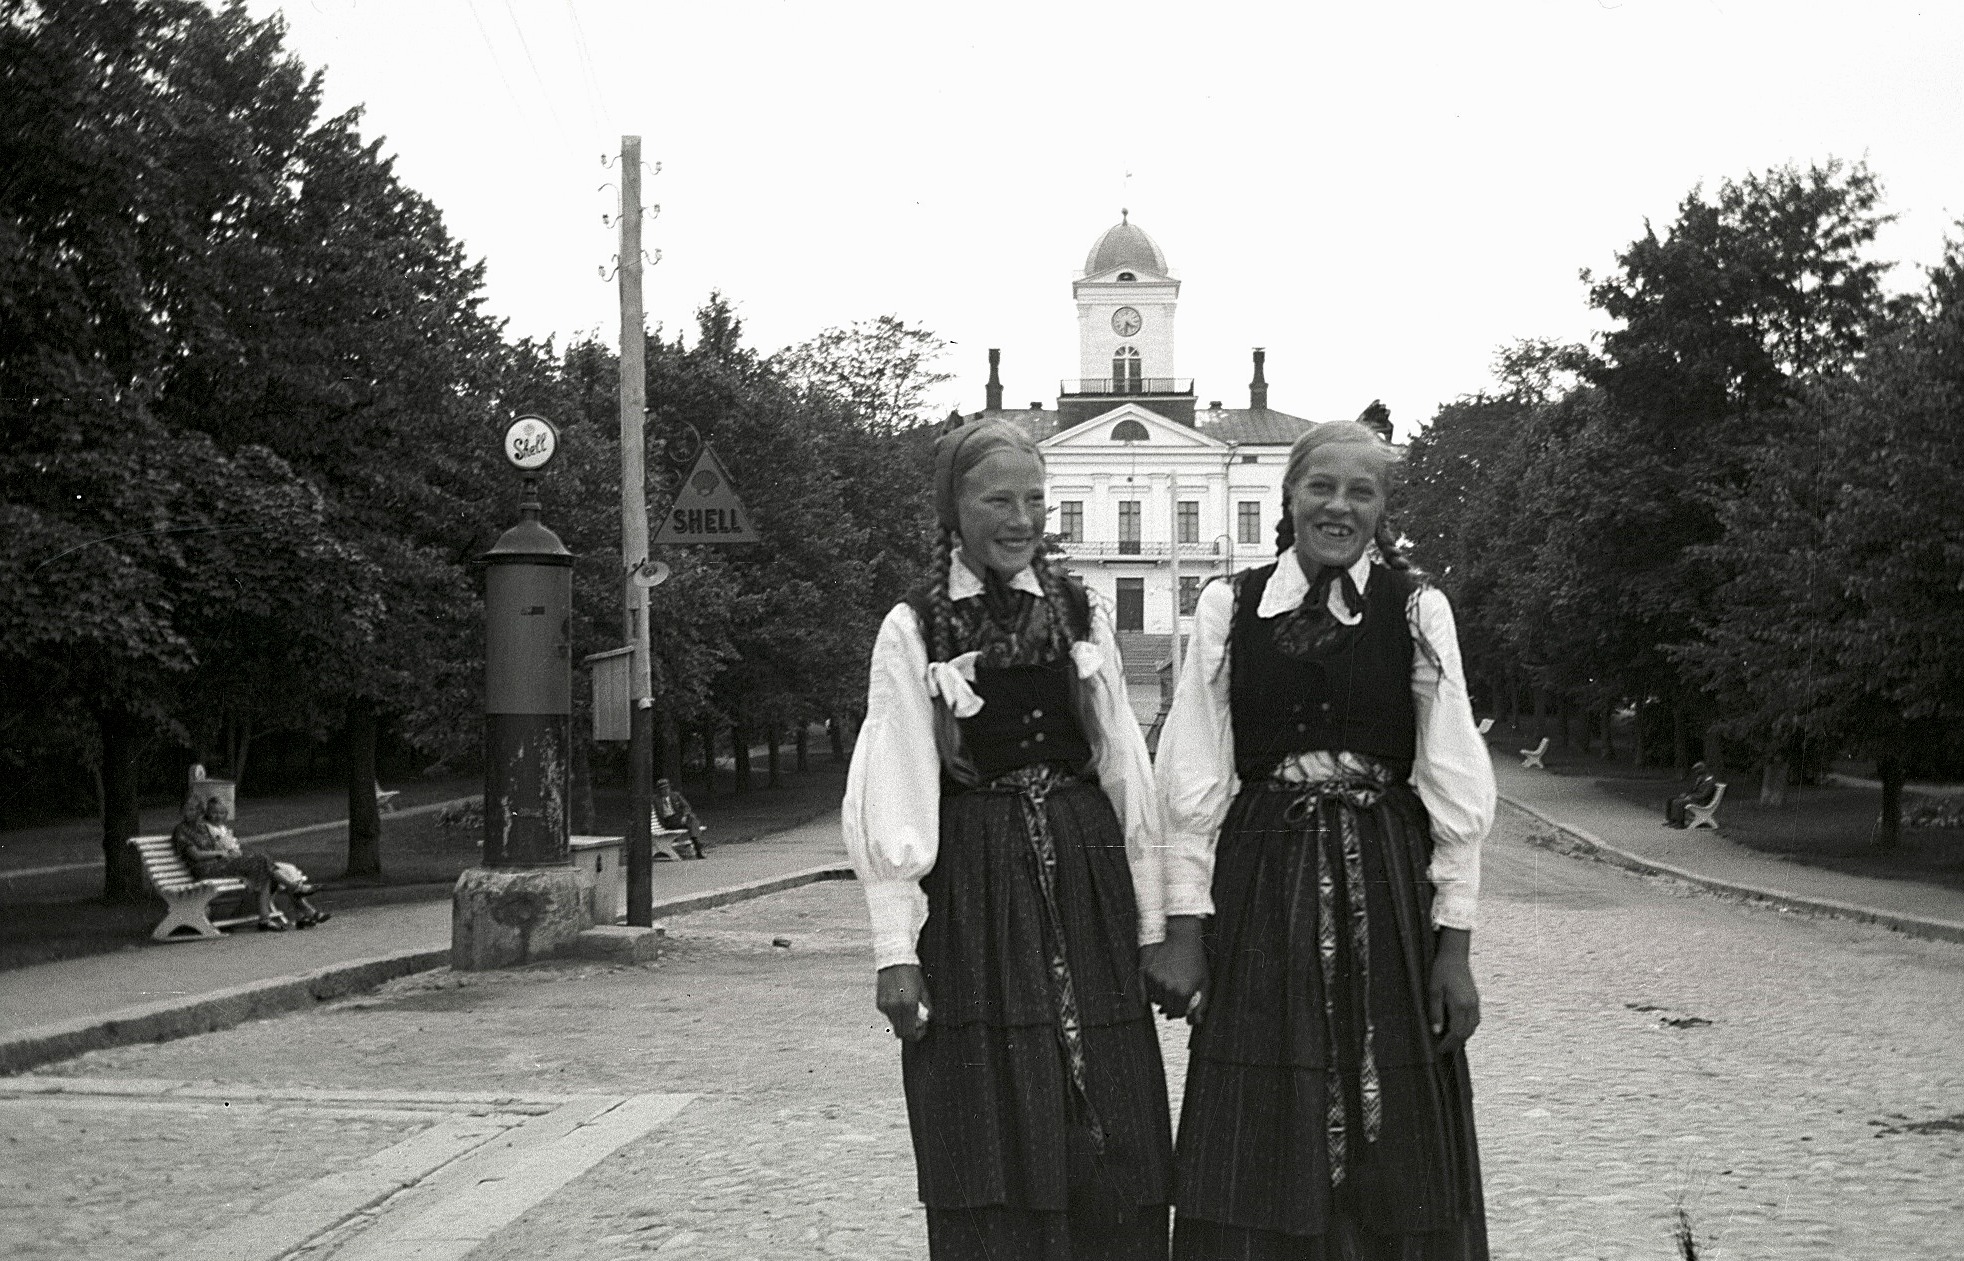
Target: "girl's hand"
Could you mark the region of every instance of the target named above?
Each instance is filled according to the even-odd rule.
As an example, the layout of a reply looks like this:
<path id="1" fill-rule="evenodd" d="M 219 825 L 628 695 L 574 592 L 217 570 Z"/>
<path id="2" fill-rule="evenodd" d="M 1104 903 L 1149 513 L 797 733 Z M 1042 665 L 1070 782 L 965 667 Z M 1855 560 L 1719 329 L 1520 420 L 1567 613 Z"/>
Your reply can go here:
<path id="1" fill-rule="evenodd" d="M 1470 969 L 1470 931 L 1442 928 L 1439 933 L 1429 985 L 1428 1004 L 1432 1034 L 1437 1040 L 1437 1053 L 1444 1058 L 1462 1049 L 1480 1023 L 1479 995 Z"/>
<path id="2" fill-rule="evenodd" d="M 1165 940 L 1146 952 L 1142 961 L 1149 996 L 1167 1019 L 1185 1018 L 1191 1023 L 1197 1023 L 1204 1008 L 1204 993 L 1208 978 L 1199 916 L 1176 916 L 1168 918 Z"/>
<path id="3" fill-rule="evenodd" d="M 930 1010 L 922 970 L 918 964 L 899 964 L 880 969 L 877 978 L 876 1005 L 889 1021 L 896 1036 L 904 1041 L 917 1042 L 926 1035 Z"/>

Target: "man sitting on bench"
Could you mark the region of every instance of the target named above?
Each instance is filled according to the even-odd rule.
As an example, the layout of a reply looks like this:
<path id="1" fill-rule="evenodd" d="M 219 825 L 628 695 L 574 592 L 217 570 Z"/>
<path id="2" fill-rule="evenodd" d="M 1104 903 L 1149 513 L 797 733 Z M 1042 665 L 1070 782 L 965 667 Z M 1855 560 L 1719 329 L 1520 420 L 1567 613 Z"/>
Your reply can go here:
<path id="1" fill-rule="evenodd" d="M 1693 764 L 1694 782 L 1687 793 L 1672 797 L 1666 804 L 1666 825 L 1682 829 L 1688 827 L 1688 808 L 1692 805 L 1711 806 L 1718 791 L 1718 785 L 1714 776 L 1708 772 L 1705 763 L 1700 761 Z"/>
<path id="2" fill-rule="evenodd" d="M 285 931 L 290 927 L 308 928 L 329 918 L 331 914 L 315 907 L 306 896 L 314 892 L 291 864 L 277 863 L 263 852 L 244 851 L 228 824 L 232 818 L 235 786 L 231 781 L 205 779 L 200 766 L 193 769 L 182 821 L 173 829 L 172 842 L 198 880 L 231 877 L 245 881 L 258 902 L 258 926 L 261 931 Z M 279 910 L 273 896 L 276 890 L 289 895 L 298 917 L 290 922 Z"/>

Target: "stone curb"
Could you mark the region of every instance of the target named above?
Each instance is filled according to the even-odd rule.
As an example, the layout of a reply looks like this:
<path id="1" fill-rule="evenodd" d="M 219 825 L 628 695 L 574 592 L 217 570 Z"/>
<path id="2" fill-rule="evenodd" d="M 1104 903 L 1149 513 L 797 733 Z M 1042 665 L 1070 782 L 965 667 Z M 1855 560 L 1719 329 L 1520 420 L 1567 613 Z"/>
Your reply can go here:
<path id="1" fill-rule="evenodd" d="M 7 1076 L 90 1051 L 144 1042 L 162 1042 L 233 1027 L 246 1021 L 283 1014 L 375 987 L 402 976 L 448 966 L 451 952 L 448 947 L 410 950 L 335 964 L 298 975 L 266 979 L 201 994 L 124 1008 L 110 1014 L 31 1028 L 0 1039 L 0 1076 Z M 733 904 L 816 882 L 854 878 L 852 868 L 834 865 L 815 867 L 657 904 L 653 909 L 656 919 Z"/>
<path id="2" fill-rule="evenodd" d="M 1636 855 L 1608 844 L 1585 830 L 1558 819 L 1536 807 L 1502 793 L 1499 798 L 1508 805 L 1570 836 L 1603 861 L 1640 874 L 1665 876 L 1716 893 L 1765 903 L 1791 911 L 1871 923 L 1919 938 L 1964 943 L 1964 923 L 1913 916 L 1863 905 L 1742 884 L 1701 875 L 1683 868 Z"/>

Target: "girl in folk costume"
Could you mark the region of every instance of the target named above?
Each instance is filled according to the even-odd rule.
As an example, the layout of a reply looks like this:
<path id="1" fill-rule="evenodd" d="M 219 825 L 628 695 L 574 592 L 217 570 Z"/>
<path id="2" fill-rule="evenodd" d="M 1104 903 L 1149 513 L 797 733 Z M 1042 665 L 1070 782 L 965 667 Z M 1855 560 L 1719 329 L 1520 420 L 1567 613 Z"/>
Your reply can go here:
<path id="1" fill-rule="evenodd" d="M 1449 601 L 1402 562 L 1384 518 L 1394 451 L 1367 428 L 1342 421 L 1316 427 L 1296 442 L 1286 468 L 1278 561 L 1202 590 L 1192 645 L 1159 745 L 1157 768 L 1168 818 L 1168 935 L 1153 972 L 1195 1023 L 1179 1133 L 1174 1257 L 1187 1261 L 1484 1261 L 1488 1254 L 1465 1043 L 1480 1019 L 1468 958 L 1482 843 L 1496 808 L 1491 762 L 1472 720 Z"/>
<path id="2" fill-rule="evenodd" d="M 1109 611 L 1040 556 L 1045 520 L 1042 459 L 1024 431 L 999 421 L 952 429 L 937 442 L 934 492 L 940 536 L 930 574 L 885 620 L 873 651 L 867 716 L 854 751 L 843 810 L 846 842 L 871 910 L 880 1007 L 902 1041 L 903 1075 L 931 1255 L 938 1261 L 1141 1261 L 1166 1257 L 1171 1165 L 1170 1123 L 1159 1049 L 1140 974 L 1140 949 L 1162 938 L 1159 815 L 1149 758 L 1128 701 Z"/>

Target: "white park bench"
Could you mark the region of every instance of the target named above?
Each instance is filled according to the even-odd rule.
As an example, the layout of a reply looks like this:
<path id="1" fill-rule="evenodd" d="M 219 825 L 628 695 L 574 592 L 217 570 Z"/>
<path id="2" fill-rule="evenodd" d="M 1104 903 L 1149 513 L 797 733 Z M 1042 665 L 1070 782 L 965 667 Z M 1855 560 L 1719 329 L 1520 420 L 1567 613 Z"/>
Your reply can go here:
<path id="1" fill-rule="evenodd" d="M 1494 723 L 1494 719 L 1490 716 L 1479 721 L 1477 728 L 1477 733 L 1482 736 L 1486 735 L 1491 729 Z"/>
<path id="2" fill-rule="evenodd" d="M 1708 805 L 1686 804 L 1689 818 L 1688 828 L 1694 829 L 1703 827 L 1717 830 L 1719 826 L 1715 817 L 1726 790 L 1727 784 L 1721 782 L 1716 784 L 1716 792 Z"/>
<path id="3" fill-rule="evenodd" d="M 394 803 L 395 798 L 399 796 L 401 790 L 383 790 L 377 781 L 374 788 L 377 807 L 379 812 L 393 812 L 395 808 Z"/>
<path id="4" fill-rule="evenodd" d="M 194 876 L 168 836 L 134 836 L 128 841 L 138 854 L 147 883 L 166 902 L 167 915 L 151 934 L 159 942 L 219 938 L 221 929 L 257 921 L 256 904 L 245 913 L 216 919 L 209 912 L 214 900 L 248 892 L 246 882 L 230 876 L 201 880 Z M 175 935 L 185 929 L 191 930 L 192 937 Z"/>
<path id="5" fill-rule="evenodd" d="M 1526 769 L 1531 768 L 1546 769 L 1543 762 L 1543 758 L 1548 748 L 1550 741 L 1545 735 L 1534 749 L 1523 749 L 1519 750 L 1522 760 L 1522 767 Z"/>

